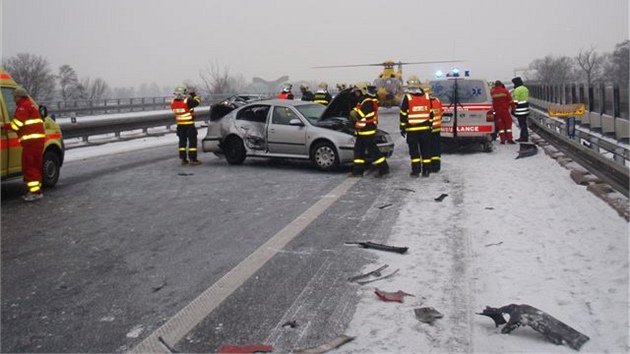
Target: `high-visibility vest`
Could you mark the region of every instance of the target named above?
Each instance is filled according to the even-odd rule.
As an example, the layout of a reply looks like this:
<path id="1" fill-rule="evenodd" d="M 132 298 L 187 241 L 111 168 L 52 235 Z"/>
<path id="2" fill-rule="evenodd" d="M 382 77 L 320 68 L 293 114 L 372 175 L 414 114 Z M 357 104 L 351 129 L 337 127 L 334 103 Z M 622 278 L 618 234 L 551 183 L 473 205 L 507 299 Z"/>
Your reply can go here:
<path id="1" fill-rule="evenodd" d="M 177 125 L 187 125 L 194 124 L 194 119 L 192 109 L 189 108 L 188 103 L 188 98 L 184 99 L 173 99 L 170 104 L 171 108 L 175 115 Z"/>
<path id="2" fill-rule="evenodd" d="M 433 117 L 431 131 L 435 133 L 441 131 L 443 110 L 444 111 L 441 101 L 439 99 L 435 97 L 431 97 L 430 99 L 431 103 L 431 108 L 433 113 Z"/>
<path id="3" fill-rule="evenodd" d="M 365 95 L 353 110 L 357 113 L 355 123 L 355 128 L 356 134 L 362 136 L 375 135 L 378 123 L 378 98 Z"/>
<path id="4" fill-rule="evenodd" d="M 401 125 L 407 132 L 416 131 L 429 130 L 431 129 L 432 121 L 431 102 L 428 94 L 424 93 L 419 95 L 409 94 L 406 95 L 408 106 L 406 111 L 400 111 L 402 118 Z"/>
<path id="5" fill-rule="evenodd" d="M 524 116 L 529 114 L 529 90 L 524 86 L 519 86 L 514 89 L 512 96 L 515 104 L 514 113 L 515 116 Z"/>
<path id="6" fill-rule="evenodd" d="M 34 103 L 27 97 L 23 97 L 18 100 L 14 118 L 11 120 L 10 125 L 12 130 L 16 131 L 20 142 L 36 139 L 46 139 L 44 122 L 38 109 Z"/>
<path id="7" fill-rule="evenodd" d="M 279 93 L 278 96 L 279 99 L 285 99 L 290 100 L 294 99 L 294 96 L 292 92 L 288 91 L 283 91 Z"/>

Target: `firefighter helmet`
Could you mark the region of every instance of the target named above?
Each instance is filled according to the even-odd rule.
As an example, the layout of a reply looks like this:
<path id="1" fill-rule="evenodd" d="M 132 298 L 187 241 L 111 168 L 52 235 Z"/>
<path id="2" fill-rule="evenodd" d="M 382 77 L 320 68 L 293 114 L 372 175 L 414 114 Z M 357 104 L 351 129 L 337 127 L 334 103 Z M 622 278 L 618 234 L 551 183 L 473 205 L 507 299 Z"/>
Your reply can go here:
<path id="1" fill-rule="evenodd" d="M 368 92 L 368 87 L 369 83 L 367 82 L 357 82 L 359 83 L 355 84 L 355 90 L 357 90 L 361 92 L 361 94 L 366 95 Z"/>
<path id="2" fill-rule="evenodd" d="M 176 98 L 177 99 L 181 99 L 186 95 L 188 90 L 187 89 L 185 85 L 180 85 L 176 87 L 173 93 Z"/>
<path id="3" fill-rule="evenodd" d="M 293 86 L 290 82 L 286 82 L 284 83 L 283 84 L 283 91 L 287 92 L 291 90 Z"/>
<path id="4" fill-rule="evenodd" d="M 327 90 L 328 88 L 328 84 L 326 82 L 322 81 L 318 84 L 318 88 L 323 90 Z"/>
<path id="5" fill-rule="evenodd" d="M 336 86 L 339 91 L 341 91 L 347 88 L 347 87 L 346 83 L 340 82 L 341 83 L 337 83 Z"/>

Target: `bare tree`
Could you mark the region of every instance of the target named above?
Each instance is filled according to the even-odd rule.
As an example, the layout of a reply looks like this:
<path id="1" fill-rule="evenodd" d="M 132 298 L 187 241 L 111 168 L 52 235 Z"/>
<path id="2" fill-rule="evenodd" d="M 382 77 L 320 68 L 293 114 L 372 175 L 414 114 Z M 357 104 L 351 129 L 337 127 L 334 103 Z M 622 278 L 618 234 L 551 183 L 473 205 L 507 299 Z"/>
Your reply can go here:
<path id="1" fill-rule="evenodd" d="M 630 40 L 625 40 L 624 42 L 617 44 L 611 58 L 613 65 L 613 76 L 612 81 L 623 87 L 628 88 L 629 83 L 630 67 Z"/>
<path id="2" fill-rule="evenodd" d="M 575 61 L 581 70 L 583 75 L 585 76 L 586 83 L 590 85 L 601 78 L 604 59 L 604 57 L 597 54 L 593 46 L 588 50 L 581 50 L 576 57 Z"/>
<path id="3" fill-rule="evenodd" d="M 57 76 L 59 82 L 61 98 L 63 102 L 73 99 L 78 99 L 80 95 L 80 86 L 79 81 L 77 75 L 75 71 L 71 66 L 67 65 L 62 65 L 59 69 L 59 73 Z"/>
<path id="4" fill-rule="evenodd" d="M 37 101 L 43 101 L 53 99 L 55 92 L 56 83 L 54 74 L 52 74 L 50 66 L 48 62 L 45 58 L 28 53 L 20 53 L 15 56 L 2 61 L 5 69 L 14 79 L 21 86 Z"/>
<path id="5" fill-rule="evenodd" d="M 204 70 L 206 71 L 200 71 L 200 76 L 202 80 L 205 85 L 205 89 L 209 93 L 216 94 L 227 93 L 231 91 L 229 69 L 227 66 L 222 73 L 217 62 L 216 62 L 209 67 Z"/>
<path id="6" fill-rule="evenodd" d="M 80 86 L 81 95 L 81 99 L 92 100 L 98 100 L 105 99 L 109 97 L 111 91 L 108 84 L 101 78 L 97 78 L 92 81 L 89 77 L 82 79 Z"/>
<path id="7" fill-rule="evenodd" d="M 556 58 L 552 56 L 547 56 L 544 58 L 535 60 L 530 64 L 530 68 L 537 71 L 538 78 L 542 83 L 553 84 L 563 84 L 568 82 L 575 78 L 573 67 L 573 60 L 566 56 Z"/>

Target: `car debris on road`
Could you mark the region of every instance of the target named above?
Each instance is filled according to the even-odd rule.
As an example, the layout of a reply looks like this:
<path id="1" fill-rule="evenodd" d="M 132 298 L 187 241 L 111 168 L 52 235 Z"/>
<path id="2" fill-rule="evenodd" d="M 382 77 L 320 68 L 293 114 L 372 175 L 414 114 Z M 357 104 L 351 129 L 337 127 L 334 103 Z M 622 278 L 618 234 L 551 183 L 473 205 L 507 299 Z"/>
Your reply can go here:
<path id="1" fill-rule="evenodd" d="M 511 304 L 499 308 L 495 308 L 487 306 L 479 315 L 487 316 L 493 319 L 496 327 L 503 324 L 507 324 L 501 330 L 502 333 L 507 334 L 520 326 L 529 326 L 538 332 L 542 334 L 553 343 L 558 345 L 562 344 L 566 345 L 575 350 L 579 350 L 582 345 L 590 338 L 543 311 L 526 304 L 517 305 Z M 509 321 L 506 321 L 503 316 L 504 312 L 509 315 Z"/>

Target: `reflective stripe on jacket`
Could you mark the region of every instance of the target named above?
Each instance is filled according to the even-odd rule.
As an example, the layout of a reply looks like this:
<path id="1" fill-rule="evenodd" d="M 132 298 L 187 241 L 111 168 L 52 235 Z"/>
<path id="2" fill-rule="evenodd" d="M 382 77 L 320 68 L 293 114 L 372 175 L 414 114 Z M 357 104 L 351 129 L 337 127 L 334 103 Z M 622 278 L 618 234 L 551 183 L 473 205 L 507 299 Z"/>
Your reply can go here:
<path id="1" fill-rule="evenodd" d="M 188 101 L 190 98 L 184 99 L 173 99 L 170 105 L 172 110 L 175 115 L 176 123 L 179 125 L 187 125 L 194 124 L 193 110 L 189 106 Z"/>
<path id="2" fill-rule="evenodd" d="M 438 98 L 434 97 L 430 97 L 432 110 L 433 114 L 432 127 L 431 126 L 432 132 L 439 132 L 441 131 L 442 121 L 443 110 L 444 111 L 441 101 Z"/>
<path id="3" fill-rule="evenodd" d="M 14 118 L 10 122 L 11 129 L 17 132 L 20 142 L 33 139 L 44 139 L 46 136 L 44 122 L 35 104 L 27 97 L 22 97 L 17 101 L 17 105 Z"/>
<path id="4" fill-rule="evenodd" d="M 332 98 L 329 92 L 327 91 L 318 91 L 314 94 L 314 98 L 313 101 L 327 106 Z"/>
<path id="5" fill-rule="evenodd" d="M 515 116 L 523 116 L 529 114 L 529 90 L 524 86 L 519 86 L 514 89 L 512 96 L 515 104 L 514 113 Z"/>
<path id="6" fill-rule="evenodd" d="M 368 95 L 364 95 L 354 109 L 357 114 L 357 117 L 355 123 L 355 130 L 357 135 L 365 136 L 368 135 L 375 135 L 378 123 L 378 100 L 376 97 Z"/>
<path id="7" fill-rule="evenodd" d="M 432 118 L 433 114 L 431 106 L 431 101 L 428 94 L 424 93 L 425 94 L 406 94 L 400 108 L 400 126 L 409 132 L 412 131 L 417 131 L 428 130 L 432 128 Z"/>

